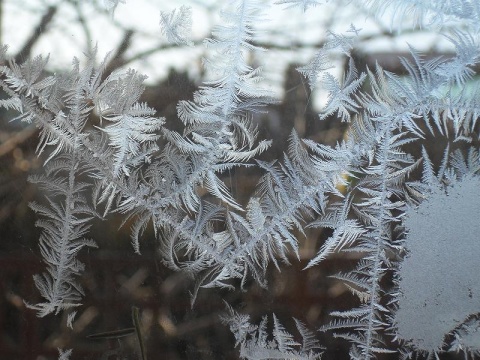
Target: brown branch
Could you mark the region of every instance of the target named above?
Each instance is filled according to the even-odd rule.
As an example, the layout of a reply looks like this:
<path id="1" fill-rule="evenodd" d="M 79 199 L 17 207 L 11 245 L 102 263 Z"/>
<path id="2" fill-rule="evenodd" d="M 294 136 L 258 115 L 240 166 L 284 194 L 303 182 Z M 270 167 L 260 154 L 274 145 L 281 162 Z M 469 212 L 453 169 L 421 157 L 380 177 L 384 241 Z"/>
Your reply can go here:
<path id="1" fill-rule="evenodd" d="M 125 61 L 124 55 L 130 46 L 132 38 L 134 34 L 134 30 L 126 30 L 122 39 L 111 59 L 107 65 L 103 75 L 104 79 L 116 69 L 124 65 Z"/>
<path id="2" fill-rule="evenodd" d="M 187 45 L 171 43 L 162 43 L 141 51 L 126 58 L 124 57 L 117 59 L 115 65 L 118 67 L 124 66 L 132 62 L 146 57 L 158 52 L 171 49 L 179 49 L 190 47 Z M 323 39 L 317 42 L 308 44 L 299 42 L 297 42 L 287 45 L 285 45 L 273 42 L 253 42 L 252 44 L 261 48 L 270 49 L 278 51 L 285 51 L 289 52 L 300 49 L 320 49 L 325 44 L 325 40 Z M 380 32 L 382 33 L 371 34 L 359 37 L 358 42 L 364 42 L 373 40 L 380 37 L 393 37 L 394 35 L 387 32 Z M 194 41 L 193 47 L 200 46 L 203 41 Z M 415 33 L 420 31 L 411 31 Z"/>
<path id="3" fill-rule="evenodd" d="M 54 16 L 57 11 L 57 6 L 50 6 L 45 13 L 41 19 L 39 24 L 36 26 L 31 35 L 20 51 L 17 54 L 14 58 L 17 63 L 25 61 L 30 55 L 32 49 L 35 44 L 39 39 L 46 31 L 48 24 L 52 21 Z"/>
<path id="4" fill-rule="evenodd" d="M 37 133 L 37 129 L 34 125 L 30 125 L 25 128 L 11 136 L 4 142 L 0 144 L 0 157 L 5 155 L 12 151 L 20 144 L 21 144 L 27 140 L 33 135 Z"/>

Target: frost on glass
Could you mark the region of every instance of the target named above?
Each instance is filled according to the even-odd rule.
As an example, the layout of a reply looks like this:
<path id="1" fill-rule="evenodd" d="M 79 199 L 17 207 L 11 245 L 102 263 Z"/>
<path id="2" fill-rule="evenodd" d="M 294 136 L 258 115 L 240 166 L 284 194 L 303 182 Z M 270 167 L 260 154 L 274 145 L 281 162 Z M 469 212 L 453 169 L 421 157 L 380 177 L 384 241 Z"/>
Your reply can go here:
<path id="1" fill-rule="evenodd" d="M 253 360 L 262 359 L 286 359 L 309 360 L 317 360 L 321 358 L 323 348 L 319 343 L 315 336 L 301 321 L 294 319 L 295 324 L 298 332 L 301 336 L 301 342 L 295 341 L 294 336 L 286 331 L 285 327 L 281 324 L 275 314 L 273 314 L 273 334 L 271 339 L 267 330 L 269 320 L 265 315 L 258 326 L 250 323 L 250 316 L 236 313 L 232 308 L 227 305 L 227 309 L 229 314 L 223 317 L 223 322 L 229 326 L 236 339 L 236 346 L 240 346 L 240 357 L 243 359 Z"/>
<path id="2" fill-rule="evenodd" d="M 189 40 L 190 36 L 192 23 L 191 12 L 191 8 L 186 6 L 182 6 L 178 9 L 175 9 L 169 13 L 162 11 L 160 15 L 160 23 L 162 32 L 166 37 L 170 43 L 182 44 L 189 45 L 193 45 L 193 41 Z"/>
<path id="3" fill-rule="evenodd" d="M 452 344 L 451 349 L 452 351 L 456 351 L 458 352 L 467 349 L 467 353 L 469 353 L 472 358 L 480 355 L 480 320 L 474 317 L 470 319 L 461 325 L 454 333 L 455 338 Z"/>
<path id="4" fill-rule="evenodd" d="M 256 125 L 256 114 L 268 113 L 277 100 L 261 80 L 262 67 L 250 64 L 250 54 L 270 51 L 261 47 L 260 27 L 269 14 L 275 14 L 264 0 L 235 0 L 221 12 L 221 23 L 213 27 L 211 38 L 204 40 L 208 55 L 203 63 L 210 76 L 189 99 L 177 103 L 177 121 L 182 122 L 183 131 L 168 128 L 168 123 L 149 105 L 140 101 L 146 77 L 133 70 L 119 70 L 107 75 L 107 59 L 97 66 L 93 52 L 84 64 L 75 58 L 71 70 L 46 76 L 47 57 L 38 56 L 21 64 L 7 56 L 6 47 L 0 48 L 0 86 L 9 98 L 1 101 L 0 106 L 20 110 L 17 119 L 39 127 L 38 154 L 48 154 L 42 174 L 30 179 L 46 189 L 46 200 L 31 207 L 40 215 L 37 225 L 43 230 L 39 242 L 45 270 L 33 278 L 43 301 L 30 305 L 40 316 L 65 313 L 69 325 L 74 325 L 75 311 L 80 311 L 84 291 L 80 281 L 85 269 L 77 254 L 97 245 L 88 235 L 93 219 L 106 220 L 115 213 L 131 226 L 132 250 L 138 253 L 148 251 L 142 236 L 147 226 L 154 229 L 156 250 L 164 264 L 197 280 L 191 291 L 193 304 L 199 292 L 213 287 L 244 291 L 253 281 L 267 289 L 268 268 L 285 266 L 301 257 L 301 243 L 311 228 L 332 230 L 307 261 L 306 268 L 316 267 L 330 256 L 341 253 L 356 263 L 330 276 L 340 281 L 354 296 L 350 307 L 328 313 L 331 318 L 318 328 L 350 343 L 350 359 L 372 359 L 383 354 L 408 355 L 411 348 L 432 354 L 450 350 L 476 353 L 480 289 L 478 277 L 480 188 L 480 162 L 477 150 L 480 85 L 474 77 L 480 54 L 478 33 L 467 10 L 460 12 L 455 4 L 428 7 L 427 1 L 413 12 L 420 20 L 434 17 L 470 20 L 444 34 L 456 51 L 449 56 L 430 58 L 412 46 L 408 55 L 401 58 L 402 76 L 385 70 L 379 65 L 365 69 L 359 67 L 352 51 L 359 31 L 353 24 L 346 35 L 331 32 L 313 59 L 297 68 L 312 88 L 321 88 L 328 96 L 318 118 L 346 123 L 349 131 L 332 147 L 313 138 L 302 139 L 293 129 L 283 154 L 271 162 L 262 157 L 276 139 L 266 139 Z M 323 353 L 323 346 L 301 321 L 295 321 L 296 330 L 287 329 L 275 315 L 263 315 L 259 325 L 251 325 L 248 315 L 240 315 L 232 308 L 224 320 L 236 338 L 241 357 L 252 359 L 317 359 Z M 181 7 L 180 11 L 161 15 L 165 34 L 173 43 L 186 44 L 191 12 Z M 239 199 L 226 176 L 243 167 L 255 168 L 262 173 L 249 199 Z M 419 147 L 430 147 L 439 139 L 469 152 L 467 156 L 445 152 L 445 162 L 438 170 Z M 277 4 L 313 10 L 321 2 L 287 0 Z M 343 75 L 327 72 L 340 56 L 345 60 Z M 384 3 L 403 13 L 411 10 L 406 1 Z M 375 0 L 364 3 L 380 15 L 385 7 Z M 423 179 L 416 178 L 423 163 Z M 69 358 L 69 352 L 60 352 L 60 358 Z M 124 1 L 110 0 L 113 7 Z"/>
<path id="5" fill-rule="evenodd" d="M 103 0 L 103 5 L 106 10 L 108 10 L 112 15 L 119 4 L 125 4 L 126 2 L 126 0 Z"/>
<path id="6" fill-rule="evenodd" d="M 406 246 L 408 253 L 399 270 L 399 286 L 401 294 L 398 299 L 398 309 L 395 315 L 395 319 L 399 337 L 413 343 L 416 348 L 427 351 L 440 349 L 443 345 L 446 336 L 480 310 L 480 279 L 478 275 L 480 248 L 480 224 L 478 217 L 480 210 L 480 181 L 478 177 L 470 176 L 454 182 L 444 190 L 436 189 L 419 206 L 408 211 L 405 223 L 407 231 Z M 479 335 L 470 328 L 461 331 L 464 345 L 478 349 Z"/>

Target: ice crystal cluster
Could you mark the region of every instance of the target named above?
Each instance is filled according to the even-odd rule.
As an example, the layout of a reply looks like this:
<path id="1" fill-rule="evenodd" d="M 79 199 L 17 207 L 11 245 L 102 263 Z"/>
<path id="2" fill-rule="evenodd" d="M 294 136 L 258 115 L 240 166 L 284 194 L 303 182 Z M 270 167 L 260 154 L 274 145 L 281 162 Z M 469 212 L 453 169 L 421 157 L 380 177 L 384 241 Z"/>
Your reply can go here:
<path id="1" fill-rule="evenodd" d="M 480 0 L 429 1 L 425 0 L 359 0 L 355 2 L 377 17 L 392 14 L 392 31 L 402 31 L 404 20 L 428 31 L 443 32 L 455 51 L 451 56 L 428 58 L 414 48 L 401 61 L 405 73 L 401 76 L 378 67 L 358 71 L 352 53 L 359 29 L 354 26 L 344 33 L 331 33 L 311 61 L 297 68 L 311 88 L 328 92 L 328 98 L 317 121 L 329 118 L 348 123 L 348 133 L 333 147 L 291 133 L 286 154 L 272 163 L 255 159 L 272 145 L 270 139 L 259 139 L 253 113 L 268 111 L 268 105 L 275 102 L 274 94 L 261 87 L 261 69 L 247 62 L 250 51 L 269 51 L 256 45 L 260 27 L 275 6 L 294 11 L 322 11 L 323 1 L 285 0 L 270 4 L 263 0 L 234 0 L 221 12 L 222 21 L 203 44 L 211 51 L 205 65 L 216 77 L 201 85 L 191 100 L 178 103 L 178 119 L 185 126 L 183 134 L 169 129 L 148 104 L 139 102 L 145 77 L 134 70 L 116 71 L 104 77 L 105 61 L 97 66 L 92 53 L 84 67 L 74 58 L 71 71 L 45 76 L 46 57 L 38 56 L 19 65 L 10 59 L 3 47 L 0 85 L 8 96 L 0 105 L 20 111 L 17 121 L 34 122 L 40 130 L 38 154 L 47 153 L 43 174 L 31 179 L 48 193 L 44 203 L 32 204 L 42 231 L 38 246 L 47 268 L 34 279 L 44 302 L 29 305 L 42 316 L 81 307 L 83 292 L 79 282 L 84 266 L 76 257 L 83 248 L 96 246 L 88 233 L 92 218 L 107 218 L 114 211 L 133 221 L 132 236 L 133 251 L 142 252 L 141 235 L 148 225 L 155 229 L 162 261 L 172 269 L 190 273 L 198 279 L 193 295 L 205 288 L 232 288 L 252 278 L 264 287 L 267 266 L 285 267 L 298 253 L 305 228 L 331 229 L 331 234 L 307 264 L 310 269 L 335 253 L 356 253 L 359 259 L 355 268 L 331 275 L 343 282 L 359 300 L 355 308 L 331 313 L 332 320 L 318 328 L 350 343 L 350 359 L 372 359 L 383 353 L 395 353 L 400 357 L 437 355 L 449 351 L 461 351 L 473 357 L 479 355 L 478 314 L 480 307 L 479 257 L 480 161 L 478 150 L 479 84 L 475 74 L 479 59 Z M 243 359 L 320 359 L 323 348 L 313 331 L 296 319 L 300 342 L 272 315 L 266 315 L 258 326 L 229 306 L 224 321 L 232 330 Z M 257 166 L 264 173 L 246 206 L 237 201 L 221 175 L 240 166 Z M 162 31 L 169 40 L 188 45 L 191 11 L 185 6 L 174 12 L 161 14 Z M 443 161 L 434 164 L 427 139 L 443 139 Z M 345 57 L 346 69 L 338 78 L 330 71 L 339 55 Z M 106 1 L 112 10 L 123 1 Z M 273 318 L 272 335 L 266 324 Z M 68 358 L 71 352 L 61 352 L 61 358 Z M 93 113 L 101 120 L 92 124 Z"/>
<path id="2" fill-rule="evenodd" d="M 407 218 L 405 224 L 408 234 L 406 245 L 410 254 L 403 261 L 399 270 L 400 279 L 399 285 L 402 292 L 398 300 L 399 307 L 395 315 L 399 336 L 410 340 L 418 347 L 424 349 L 440 349 L 443 345 L 445 335 L 458 327 L 473 314 L 475 314 L 480 305 L 480 280 L 477 275 L 478 265 L 480 223 L 476 215 L 480 209 L 480 196 L 474 196 L 480 187 L 480 181 L 478 177 L 465 176 L 462 180 L 456 180 L 444 190 L 434 189 L 420 205 L 417 209 L 407 211 Z M 478 345 L 472 344 L 472 349 L 479 350 Z"/>

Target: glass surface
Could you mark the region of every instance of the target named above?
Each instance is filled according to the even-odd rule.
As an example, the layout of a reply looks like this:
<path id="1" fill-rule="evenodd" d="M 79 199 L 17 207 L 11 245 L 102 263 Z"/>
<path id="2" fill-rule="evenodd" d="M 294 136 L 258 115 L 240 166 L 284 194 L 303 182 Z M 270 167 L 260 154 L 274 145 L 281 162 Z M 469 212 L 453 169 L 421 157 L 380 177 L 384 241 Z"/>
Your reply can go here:
<path id="1" fill-rule="evenodd" d="M 478 221 L 479 206 L 478 105 L 478 1 L 471 1 L 471 10 L 423 3 L 367 1 L 236 1 L 233 7 L 222 1 L 80 1 L 0 0 L 1 42 L 10 46 L 1 68 L 0 177 L 1 359 L 284 359 L 351 359 L 398 359 L 409 354 L 422 358 L 459 359 L 480 357 L 478 332 L 480 303 Z M 50 309 L 38 283 L 75 295 L 70 300 L 59 297 Z M 61 260 L 46 260 L 51 253 L 71 255 L 71 263 L 58 275 Z M 103 64 L 102 71 L 76 77 L 75 70 Z M 43 238 L 68 239 L 63 251 L 60 245 L 38 240 Z M 94 241 L 96 246 L 77 246 L 80 238 Z M 42 69 L 38 55 L 49 56 L 49 63 Z M 186 6 L 191 7 L 192 27 L 184 27 L 189 17 Z"/>

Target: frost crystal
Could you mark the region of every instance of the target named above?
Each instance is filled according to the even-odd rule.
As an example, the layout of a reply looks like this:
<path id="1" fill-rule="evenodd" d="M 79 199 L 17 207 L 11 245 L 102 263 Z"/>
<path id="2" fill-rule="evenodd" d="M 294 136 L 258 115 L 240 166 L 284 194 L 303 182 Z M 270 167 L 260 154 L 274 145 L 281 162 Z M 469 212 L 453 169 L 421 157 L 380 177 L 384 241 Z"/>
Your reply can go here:
<path id="1" fill-rule="evenodd" d="M 451 332 L 479 310 L 480 306 L 480 279 L 478 275 L 478 260 L 480 253 L 480 244 L 479 240 L 480 224 L 478 217 L 480 210 L 480 198 L 478 194 L 480 178 L 470 176 L 454 183 L 446 189 L 446 193 L 440 190 L 436 191 L 416 209 L 412 209 L 407 212 L 406 227 L 408 232 L 406 244 L 409 253 L 401 266 L 399 283 L 401 294 L 398 300 L 399 308 L 395 316 L 399 337 L 412 342 L 416 348 L 427 351 L 436 350 L 442 347 L 445 335 Z"/>
<path id="2" fill-rule="evenodd" d="M 186 6 L 181 6 L 177 14 L 177 9 L 174 9 L 172 12 L 168 13 L 162 11 L 160 23 L 162 28 L 162 32 L 167 38 L 170 43 L 174 43 L 178 45 L 184 44 L 192 47 L 193 43 L 189 38 L 190 37 L 192 21 L 191 16 L 191 8 Z"/>

